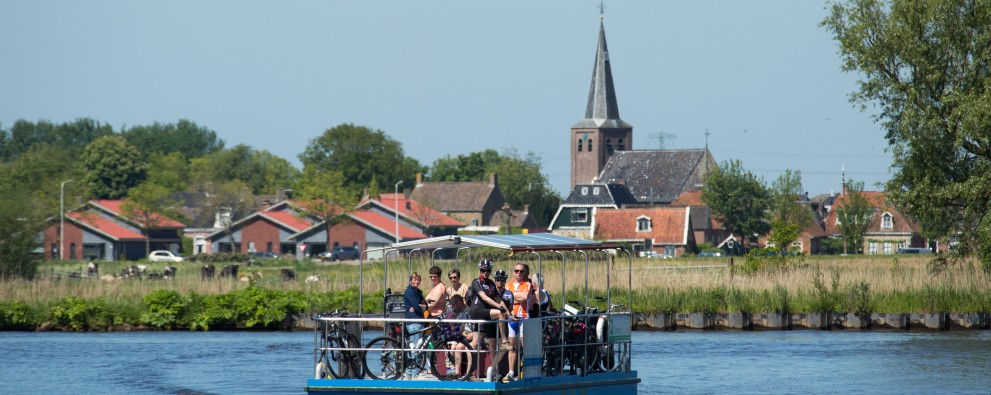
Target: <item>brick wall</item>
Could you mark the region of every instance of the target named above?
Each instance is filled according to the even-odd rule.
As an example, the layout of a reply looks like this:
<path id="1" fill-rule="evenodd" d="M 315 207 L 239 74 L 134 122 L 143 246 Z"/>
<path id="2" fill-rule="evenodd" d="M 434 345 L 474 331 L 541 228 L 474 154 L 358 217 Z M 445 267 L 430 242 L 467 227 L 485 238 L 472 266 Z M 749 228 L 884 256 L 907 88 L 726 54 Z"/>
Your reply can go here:
<path id="1" fill-rule="evenodd" d="M 359 250 L 364 250 L 366 247 L 365 228 L 357 224 L 349 223 L 339 224 L 331 228 L 328 236 L 327 247 L 328 250 L 332 248 L 336 242 L 339 246 L 352 246 L 355 242 L 359 243 Z"/>
<path id="2" fill-rule="evenodd" d="M 252 242 L 254 242 L 255 251 L 266 251 L 268 242 L 272 243 L 273 249 L 278 254 L 280 246 L 279 228 L 273 224 L 260 218 L 256 218 L 243 226 L 241 230 L 240 249 L 241 253 L 247 253 Z"/>

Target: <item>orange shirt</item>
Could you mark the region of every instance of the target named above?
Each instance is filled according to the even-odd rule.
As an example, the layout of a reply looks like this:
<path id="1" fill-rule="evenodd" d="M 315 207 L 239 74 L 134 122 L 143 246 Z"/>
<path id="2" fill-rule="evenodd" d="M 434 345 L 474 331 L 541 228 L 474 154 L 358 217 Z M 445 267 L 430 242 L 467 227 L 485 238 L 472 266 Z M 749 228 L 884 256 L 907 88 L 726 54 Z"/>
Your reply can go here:
<path id="1" fill-rule="evenodd" d="M 532 302 L 533 290 L 532 282 L 524 281 L 521 283 L 514 282 L 507 283 L 506 287 L 514 294 L 514 301 L 512 310 L 512 314 L 517 317 L 528 318 L 528 311 Z"/>

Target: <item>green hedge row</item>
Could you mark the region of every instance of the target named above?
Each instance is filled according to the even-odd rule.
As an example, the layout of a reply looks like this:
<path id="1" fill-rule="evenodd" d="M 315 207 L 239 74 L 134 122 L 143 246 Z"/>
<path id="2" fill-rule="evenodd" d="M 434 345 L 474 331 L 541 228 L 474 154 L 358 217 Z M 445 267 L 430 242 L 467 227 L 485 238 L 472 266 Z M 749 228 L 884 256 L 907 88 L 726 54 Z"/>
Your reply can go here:
<path id="1" fill-rule="evenodd" d="M 357 288 L 331 293 L 274 290 L 260 287 L 249 288 L 216 295 L 186 294 L 165 290 L 154 291 L 140 300 L 123 302 L 110 300 L 69 297 L 47 304 L 31 305 L 19 302 L 0 302 L 0 330 L 40 330 L 95 331 L 141 329 L 166 330 L 219 330 L 242 329 L 279 330 L 292 329 L 293 317 L 301 313 L 329 311 L 343 307 L 356 312 L 358 299 Z M 365 300 L 366 310 L 381 311 L 382 296 L 380 292 Z"/>

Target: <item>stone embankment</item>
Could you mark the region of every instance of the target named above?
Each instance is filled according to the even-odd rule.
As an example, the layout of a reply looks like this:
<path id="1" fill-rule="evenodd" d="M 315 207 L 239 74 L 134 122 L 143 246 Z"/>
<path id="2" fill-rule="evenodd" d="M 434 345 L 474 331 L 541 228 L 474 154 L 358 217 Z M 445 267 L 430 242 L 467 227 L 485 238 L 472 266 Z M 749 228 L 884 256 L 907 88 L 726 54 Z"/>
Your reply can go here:
<path id="1" fill-rule="evenodd" d="M 654 313 L 654 314 L 636 314 L 635 330 L 777 330 L 810 329 L 827 330 L 831 329 L 880 330 L 927 330 L 934 331 L 957 330 L 991 330 L 991 314 L 987 313 L 875 313 L 863 315 L 851 313 Z"/>

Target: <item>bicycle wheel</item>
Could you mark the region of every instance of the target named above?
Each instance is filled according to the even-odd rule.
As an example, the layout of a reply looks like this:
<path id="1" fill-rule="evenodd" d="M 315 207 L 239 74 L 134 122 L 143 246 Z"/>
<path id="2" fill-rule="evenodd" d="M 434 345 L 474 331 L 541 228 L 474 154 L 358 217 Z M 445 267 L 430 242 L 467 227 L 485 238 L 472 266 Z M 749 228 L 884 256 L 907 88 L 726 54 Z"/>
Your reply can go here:
<path id="1" fill-rule="evenodd" d="M 345 344 L 341 337 L 339 332 L 331 332 L 328 336 L 324 345 L 325 349 L 321 351 L 321 356 L 325 370 L 327 370 L 332 377 L 339 378 L 345 377 L 345 372 L 347 368 L 345 364 L 345 352 L 339 349 L 346 348 Z"/>
<path id="2" fill-rule="evenodd" d="M 352 374 L 349 375 L 354 378 L 361 379 L 365 376 L 364 367 L 364 357 L 362 351 L 353 350 L 343 351 L 346 364 L 350 367 Z M 358 340 L 354 334 L 347 333 L 346 342 L 346 348 L 360 348 L 361 346 Z"/>
<path id="3" fill-rule="evenodd" d="M 474 369 L 477 364 L 477 354 L 471 352 L 472 348 L 469 342 L 463 339 L 454 339 L 445 341 L 435 345 L 435 351 L 430 353 L 429 361 L 431 373 L 440 380 L 444 381 L 453 380 L 463 381 L 472 375 Z M 440 366 L 439 361 L 441 354 L 444 358 L 445 374 L 440 374 L 438 367 Z"/>
<path id="4" fill-rule="evenodd" d="M 398 378 L 402 373 L 404 368 L 402 347 L 398 341 L 392 337 L 382 336 L 372 340 L 365 346 L 364 361 L 364 365 L 366 374 L 373 379 L 386 380 L 392 380 Z"/>

